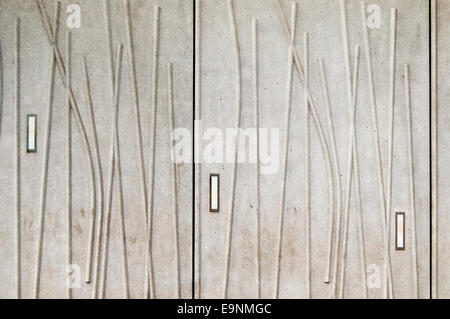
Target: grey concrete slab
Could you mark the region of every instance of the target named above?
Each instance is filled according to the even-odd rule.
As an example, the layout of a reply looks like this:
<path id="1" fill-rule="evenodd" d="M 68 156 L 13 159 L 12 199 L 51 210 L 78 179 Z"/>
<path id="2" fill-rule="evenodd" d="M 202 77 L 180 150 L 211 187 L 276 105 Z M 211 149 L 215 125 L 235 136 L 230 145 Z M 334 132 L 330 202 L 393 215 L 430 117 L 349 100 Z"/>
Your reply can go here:
<path id="1" fill-rule="evenodd" d="M 50 51 L 35 1 L 0 1 L 1 41 L 3 57 L 4 90 L 2 128 L 0 142 L 1 155 L 2 201 L 1 218 L 2 250 L 0 298 L 14 298 L 15 285 L 14 158 L 15 143 L 14 134 L 14 23 L 16 16 L 21 19 L 20 69 L 21 83 L 20 124 L 21 140 L 21 200 L 22 298 L 33 298 L 38 218 L 44 131 L 46 114 L 45 103 L 49 55 Z M 192 129 L 192 38 L 193 34 L 192 1 L 139 1 L 131 1 L 130 9 L 133 32 L 143 138 L 143 154 L 148 177 L 150 168 L 152 63 L 154 7 L 160 5 L 160 45 L 158 70 L 156 147 L 153 237 L 154 278 L 156 298 L 177 298 L 177 275 L 173 201 L 170 190 L 172 186 L 168 112 L 166 63 L 173 63 L 175 118 L 176 126 Z M 130 298 L 142 298 L 144 294 L 145 242 L 146 227 L 138 164 L 135 117 L 126 39 L 124 1 L 110 1 L 111 12 L 112 42 L 124 44 L 122 79 L 120 95 L 119 125 L 127 253 L 128 259 Z M 89 109 L 83 97 L 80 57 L 85 56 L 88 65 L 106 194 L 111 136 L 112 97 L 102 1 L 61 1 L 59 44 L 64 57 L 66 33 L 71 12 L 66 11 L 71 4 L 79 5 L 81 12 L 81 27 L 72 29 L 72 47 L 73 91 L 86 124 Z M 66 254 L 65 209 L 65 105 L 63 84 L 57 70 L 55 82 L 48 179 L 48 191 L 43 248 L 40 298 L 65 298 L 65 258 Z M 89 177 L 81 138 L 73 118 L 72 122 L 73 140 L 73 218 L 73 263 L 80 267 L 82 280 L 84 278 L 89 228 Z M 180 193 L 179 231 L 180 241 L 181 298 L 191 297 L 191 253 L 192 241 L 191 164 L 179 164 Z M 106 298 L 123 298 L 118 202 L 115 194 L 113 201 L 111 232 L 106 291 Z M 26 117 L 30 113 L 38 114 L 37 153 L 25 153 Z M 81 280 L 80 287 L 72 290 L 74 298 L 90 298 L 92 284 L 86 284 Z M 52 21 L 54 1 L 43 1 Z M 91 142 L 93 137 L 87 123 Z"/>
<path id="2" fill-rule="evenodd" d="M 278 258 L 288 46 L 276 0 L 232 0 L 241 62 L 241 128 L 254 127 L 251 19 L 258 18 L 260 127 L 279 129 L 271 152 L 276 171 L 261 175 L 261 281 L 257 277 L 257 231 L 256 226 L 255 163 L 240 163 L 237 166 L 228 279 L 226 272 L 233 165 L 220 159 L 215 163 L 202 162 L 201 211 L 196 214 L 202 222 L 196 245 L 196 295 L 201 298 L 223 298 L 225 280 L 228 280 L 227 298 L 255 298 L 261 285 L 261 298 L 274 298 L 279 260 L 279 298 L 330 298 L 333 283 L 324 283 L 328 246 L 329 180 L 318 136 L 312 120 L 310 122 L 311 263 L 310 296 L 307 288 L 305 177 L 304 160 L 304 91 L 295 72 L 293 73 L 290 140 L 285 188 L 286 187 L 281 260 Z M 142 116 L 143 156 L 148 180 L 151 154 L 151 128 L 153 9 L 156 4 L 161 7 L 160 61 L 158 75 L 157 117 L 153 239 L 156 298 L 176 298 L 176 248 L 173 214 L 166 63 L 173 63 L 174 81 L 175 126 L 192 131 L 193 81 L 201 85 L 198 99 L 204 132 L 209 128 L 224 130 L 236 126 L 236 58 L 227 0 L 197 0 L 199 68 L 193 80 L 193 1 L 170 0 L 170 1 L 130 0 L 141 116 Z M 418 298 L 429 298 L 429 77 L 428 1 L 397 0 L 367 2 L 379 6 L 380 26 L 369 29 L 376 92 L 383 178 L 386 185 L 388 165 L 389 125 L 389 8 L 395 7 L 398 11 L 390 252 L 394 298 L 416 298 L 412 214 L 410 199 L 403 63 L 409 63 L 416 218 Z M 34 0 L 0 1 L 2 67 L 4 83 L 0 143 L 1 210 L 0 236 L 4 239 L 0 252 L 0 298 L 15 298 L 15 104 L 14 104 L 14 18 L 21 17 L 21 274 L 22 297 L 33 298 L 49 50 Z M 353 46 L 361 45 L 356 131 L 358 142 L 367 278 L 363 281 L 359 261 L 355 190 L 352 188 L 344 298 L 364 298 L 364 288 L 368 285 L 368 298 L 384 298 L 383 266 L 385 260 L 366 60 L 359 1 L 345 1 L 353 66 Z M 324 58 L 336 136 L 343 199 L 348 157 L 349 124 L 339 0 L 305 0 L 298 3 L 296 47 L 301 55 L 303 49 L 303 32 L 309 32 L 309 85 L 328 141 L 330 141 L 324 99 L 321 90 L 317 58 Z M 145 215 L 137 155 L 136 124 L 128 58 L 123 1 L 111 1 L 112 41 L 125 44 L 119 118 L 130 298 L 143 298 L 145 275 Z M 65 96 L 58 70 L 55 83 L 40 298 L 65 298 L 66 229 L 65 229 Z M 80 56 L 87 57 L 106 191 L 111 137 L 111 94 L 102 2 L 85 0 L 77 2 L 81 9 L 80 29 L 73 29 L 73 90 L 85 121 L 88 111 L 83 95 Z M 73 263 L 80 267 L 82 280 L 86 272 L 85 261 L 89 233 L 89 179 L 81 137 L 73 120 Z M 192 296 L 192 172 L 190 163 L 179 164 L 181 297 Z M 114 196 L 106 298 L 123 298 L 118 198 Z M 26 114 L 38 114 L 37 153 L 25 153 Z M 209 173 L 220 173 L 220 212 L 209 212 Z M 406 250 L 395 250 L 395 212 L 406 212 Z M 64 56 L 67 21 L 71 13 L 65 11 L 72 2 L 62 0 L 59 45 Z M 90 298 L 92 286 L 81 281 L 80 288 L 72 290 L 75 298 Z M 441 292 L 445 296 L 445 265 L 439 270 Z M 291 1 L 280 1 L 289 20 Z M 54 1 L 44 1 L 51 20 Z M 444 19 L 440 18 L 439 35 L 445 33 Z M 445 264 L 445 248 L 440 248 L 440 261 Z M 445 234 L 445 215 L 438 234 Z M 441 14 L 445 14 L 445 1 L 439 1 Z M 440 134 L 445 134 L 445 125 L 440 125 Z M 211 141 L 203 140 L 204 146 L 211 146 Z M 439 203 L 445 212 L 445 199 Z M 89 140 L 94 138 L 88 125 Z M 445 235 L 439 247 L 445 247 Z"/>
<path id="3" fill-rule="evenodd" d="M 436 133 L 434 143 L 437 151 L 434 155 L 438 170 L 434 172 L 435 191 L 437 196 L 434 201 L 436 218 L 433 218 L 433 244 L 435 249 L 433 249 L 433 270 L 434 274 L 433 279 L 435 283 L 433 293 L 433 298 L 449 298 L 450 291 L 448 283 L 449 273 L 447 268 L 449 257 L 447 246 L 448 242 L 448 237 L 446 233 L 450 222 L 446 213 L 449 206 L 449 202 L 446 194 L 448 187 L 447 177 L 449 176 L 449 171 L 446 159 L 448 156 L 449 145 L 448 144 L 448 115 L 446 109 L 446 102 L 448 98 L 448 91 L 445 84 L 448 83 L 448 75 L 445 69 L 449 59 L 447 51 L 448 47 L 448 27 L 446 20 L 450 13 L 450 1 L 435 1 L 435 13 L 433 21 L 436 23 L 434 48 L 436 53 L 436 63 L 433 67 L 433 71 L 436 76 L 436 85 L 433 91 L 435 99 L 436 107 L 433 111 L 434 118 L 433 129 Z"/>
<path id="4" fill-rule="evenodd" d="M 397 53 L 394 136 L 391 240 L 390 247 L 395 298 L 415 298 L 411 213 L 408 200 L 408 172 L 403 72 L 403 63 L 410 64 L 417 241 L 418 278 L 420 298 L 429 298 L 429 154 L 428 7 L 428 1 L 370 1 L 380 9 L 381 24 L 379 28 L 369 29 L 377 102 L 382 165 L 385 181 L 387 176 L 388 138 L 388 72 L 390 7 L 398 8 Z M 266 128 L 279 128 L 280 142 L 284 137 L 284 121 L 286 109 L 286 73 L 289 42 L 284 34 L 282 22 L 276 1 L 233 1 L 241 61 L 242 109 L 242 128 L 253 127 L 252 54 L 251 27 L 253 18 L 258 19 L 259 89 L 260 126 Z M 323 0 L 299 1 L 296 45 L 301 55 L 303 48 L 303 33 L 308 31 L 310 39 L 310 89 L 317 103 L 321 120 L 327 133 L 325 105 L 321 94 L 317 58 L 322 57 L 325 61 L 336 135 L 341 181 L 344 186 L 346 173 L 349 121 L 339 7 L 339 1 Z M 201 106 L 204 131 L 210 127 L 224 129 L 236 126 L 235 93 L 237 83 L 233 35 L 231 31 L 227 1 L 200 1 Z M 279 298 L 307 298 L 304 193 L 304 92 L 294 71 L 289 157 L 287 169 L 285 214 L 280 271 Z M 366 265 L 370 279 L 382 271 L 384 262 L 382 232 L 377 188 L 376 161 L 373 144 L 372 121 L 368 92 L 366 57 L 364 53 L 360 1 L 346 1 L 349 37 L 353 62 L 353 46 L 361 44 L 361 61 L 356 122 L 366 251 Z M 226 243 L 230 210 L 232 164 L 214 163 L 202 163 L 202 181 L 201 242 L 195 242 L 201 249 L 201 298 L 220 298 L 224 296 L 227 247 Z M 228 283 L 228 298 L 253 298 L 258 296 L 256 211 L 255 196 L 255 164 L 239 164 L 237 168 L 236 191 Z M 311 298 L 330 298 L 331 285 L 323 282 L 326 265 L 328 223 L 328 179 L 317 133 L 311 120 L 310 146 L 311 238 Z M 279 234 L 278 230 L 282 175 L 280 169 L 273 174 L 261 175 L 261 286 L 263 298 L 273 298 L 275 293 Z M 348 253 L 345 286 L 345 298 L 362 298 L 365 284 L 361 279 L 357 241 L 355 204 L 352 198 L 350 215 Z M 210 173 L 221 173 L 221 212 L 208 213 L 208 177 Z M 407 212 L 406 251 L 395 251 L 394 212 Z M 370 298 L 382 298 L 384 283 L 380 287 L 368 289 Z M 281 1 L 289 21 L 291 1 Z M 281 142 L 278 151 L 282 160 Z"/>

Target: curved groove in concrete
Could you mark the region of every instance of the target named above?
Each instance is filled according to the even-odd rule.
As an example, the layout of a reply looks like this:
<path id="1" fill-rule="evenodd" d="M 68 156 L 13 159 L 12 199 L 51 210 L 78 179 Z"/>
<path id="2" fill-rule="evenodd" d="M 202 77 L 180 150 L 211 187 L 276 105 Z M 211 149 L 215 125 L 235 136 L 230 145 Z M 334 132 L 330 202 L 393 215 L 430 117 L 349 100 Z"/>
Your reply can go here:
<path id="1" fill-rule="evenodd" d="M 239 138 L 237 133 L 234 145 L 234 162 L 232 163 L 231 182 L 231 194 L 228 209 L 229 207 L 229 213 L 226 231 L 225 263 L 224 290 L 224 298 L 228 298 L 228 290 L 230 267 L 230 261 L 232 238 L 233 225 L 234 203 L 236 188 L 236 174 L 237 168 L 238 146 Z M 241 68 L 238 37 L 234 11 L 232 0 L 228 0 L 227 2 L 229 22 L 230 24 L 230 33 L 232 38 L 235 57 L 235 74 L 236 78 L 235 95 L 235 111 L 236 123 L 235 127 L 239 130 L 241 121 Z"/>

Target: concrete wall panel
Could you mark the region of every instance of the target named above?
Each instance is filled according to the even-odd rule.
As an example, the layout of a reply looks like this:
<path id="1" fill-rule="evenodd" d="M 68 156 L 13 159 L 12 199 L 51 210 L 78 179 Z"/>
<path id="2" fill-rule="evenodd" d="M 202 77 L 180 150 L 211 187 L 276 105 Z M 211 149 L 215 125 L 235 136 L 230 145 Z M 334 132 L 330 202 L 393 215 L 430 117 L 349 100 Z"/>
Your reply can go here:
<path id="1" fill-rule="evenodd" d="M 236 191 L 233 211 L 230 205 L 232 193 L 233 164 L 202 163 L 202 181 L 201 240 L 196 242 L 201 269 L 197 286 L 203 298 L 257 298 L 259 285 L 263 299 L 277 296 L 277 268 L 279 272 L 278 297 L 283 298 L 330 298 L 333 284 L 324 283 L 327 259 L 328 209 L 328 175 L 317 132 L 311 117 L 310 124 L 310 258 L 307 252 L 307 210 L 305 206 L 305 153 L 304 91 L 294 70 L 293 76 L 289 150 L 287 167 L 285 208 L 281 212 L 283 151 L 282 142 L 278 147 L 281 168 L 272 174 L 261 175 L 260 238 L 261 282 L 258 281 L 257 207 L 255 185 L 256 177 L 255 164 L 237 164 Z M 380 26 L 369 29 L 377 105 L 378 129 L 384 184 L 388 175 L 389 123 L 389 37 L 391 8 L 397 8 L 397 31 L 395 89 L 391 223 L 389 251 L 391 256 L 394 298 L 429 298 L 429 201 L 428 98 L 428 1 L 370 1 L 379 10 Z M 212 127 L 223 130 L 236 126 L 237 87 L 241 84 L 241 128 L 254 127 L 252 72 L 252 18 L 258 20 L 258 65 L 260 128 L 279 128 L 281 142 L 285 137 L 285 129 L 288 52 L 289 42 L 284 31 L 282 17 L 276 1 L 232 1 L 232 16 L 228 1 L 199 1 L 200 55 L 200 96 L 203 130 Z M 321 90 L 317 58 L 324 58 L 335 131 L 343 202 L 347 171 L 349 122 L 339 1 L 319 0 L 298 2 L 296 37 L 296 47 L 303 60 L 303 32 L 309 33 L 309 84 L 326 137 L 330 141 L 325 105 Z M 356 121 L 357 151 L 359 156 L 361 197 L 366 259 L 365 265 L 369 282 L 381 273 L 381 282 L 368 290 L 368 298 L 383 298 L 385 286 L 383 280 L 384 248 L 375 152 L 366 58 L 364 48 L 360 1 L 346 1 L 346 9 L 352 65 L 354 60 L 354 45 L 361 45 L 360 72 Z M 357 222 L 353 187 L 349 224 L 348 249 L 344 298 L 363 298 L 366 283 L 361 274 L 357 232 Z M 404 63 L 409 63 L 411 95 L 417 253 L 414 258 L 412 210 L 409 203 L 407 142 L 404 73 Z M 221 211 L 217 213 L 208 212 L 208 177 L 210 173 L 221 173 Z M 406 212 L 406 251 L 395 250 L 395 212 Z M 241 66 L 237 70 L 232 20 L 233 14 L 236 25 Z M 281 257 L 279 259 L 279 226 L 281 213 L 284 217 Z M 291 9 L 291 1 L 280 1 L 289 22 Z M 231 214 L 233 214 L 230 251 L 227 245 Z M 417 259 L 417 271 L 418 293 L 414 286 L 415 275 L 414 263 Z M 311 267 L 308 272 L 308 259 Z"/>
<path id="2" fill-rule="evenodd" d="M 177 292 L 177 271 L 174 214 L 170 152 L 166 63 L 172 63 L 176 126 L 192 130 L 192 38 L 193 34 L 192 1 L 157 1 L 139 0 L 130 2 L 130 9 L 142 129 L 144 166 L 146 171 L 146 183 L 150 185 L 151 166 L 155 165 L 154 207 L 152 228 L 155 296 L 159 298 L 191 297 L 191 254 L 192 240 L 191 165 L 179 164 L 179 216 L 180 296 Z M 46 98 L 50 51 L 35 0 L 11 1 L 0 1 L 3 86 L 2 126 L 0 144 L 1 153 L 2 203 L 1 216 L 2 250 L 0 297 L 7 298 L 15 297 L 15 175 L 15 129 L 14 78 L 15 62 L 14 56 L 15 18 L 20 17 L 20 98 L 21 266 L 21 297 L 28 298 L 34 297 L 36 260 L 39 225 L 38 219 L 41 188 L 41 169 L 43 157 L 46 116 Z M 70 29 L 72 36 L 72 78 L 73 90 L 92 145 L 93 140 L 86 101 L 83 94 L 83 80 L 80 59 L 84 55 L 88 66 L 104 180 L 105 202 L 109 183 L 107 178 L 110 165 L 112 93 L 103 1 L 61 1 L 58 45 L 65 58 L 66 34 L 69 29 L 68 21 L 72 13 L 67 11 L 72 3 L 81 9 L 81 23 L 79 28 Z M 144 298 L 146 242 L 146 218 L 143 202 L 136 134 L 136 117 L 126 34 L 125 1 L 109 1 L 113 45 L 120 43 L 124 44 L 119 113 L 119 127 L 125 226 L 130 298 Z M 66 262 L 65 155 L 65 93 L 59 73 L 56 69 L 49 155 L 48 183 L 39 298 L 64 298 L 66 294 L 65 276 Z M 81 286 L 73 291 L 73 298 L 90 298 L 93 284 L 84 283 L 87 248 L 89 233 L 89 173 L 85 153 L 75 119 L 72 117 L 73 186 L 72 235 L 72 263 L 81 267 Z M 121 238 L 116 179 L 113 200 L 106 291 L 106 298 L 123 298 Z M 151 161 L 152 132 L 151 128 L 152 82 L 154 7 L 160 6 L 160 30 L 157 97 L 157 119 L 155 164 Z M 37 113 L 37 153 L 26 153 L 26 114 Z M 43 1 L 52 22 L 55 1 Z"/>

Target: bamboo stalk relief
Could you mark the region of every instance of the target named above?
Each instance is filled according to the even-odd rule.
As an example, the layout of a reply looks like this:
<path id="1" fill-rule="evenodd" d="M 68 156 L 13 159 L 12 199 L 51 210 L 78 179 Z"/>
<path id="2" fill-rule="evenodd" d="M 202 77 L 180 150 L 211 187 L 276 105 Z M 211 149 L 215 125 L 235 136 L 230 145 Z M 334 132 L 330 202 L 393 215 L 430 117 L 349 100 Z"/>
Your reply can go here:
<path id="1" fill-rule="evenodd" d="M 228 0 L 216 6 L 205 0 L 140 2 L 128 0 L 72 3 L 56 0 L 34 0 L 36 15 L 32 17 L 17 11 L 23 4 L 4 0 L 5 27 L 0 33 L 0 151 L 8 161 L 0 177 L 10 184 L 4 224 L 8 232 L 8 262 L 8 284 L 1 281 L 0 296 L 26 297 L 105 298 L 212 298 L 257 297 L 320 298 L 427 297 L 427 284 L 424 280 L 430 272 L 432 297 L 438 297 L 438 279 L 445 275 L 445 267 L 437 268 L 438 131 L 437 124 L 438 2 L 431 0 L 429 9 L 431 42 L 423 35 L 429 22 L 417 20 L 414 44 L 405 30 L 406 14 L 418 14 L 423 2 L 408 8 L 399 0 L 389 4 L 346 1 Z M 431 96 L 431 222 L 430 271 L 422 260 L 428 239 L 421 224 L 429 220 L 422 207 L 428 202 L 426 186 L 416 181 L 427 178 L 425 149 L 427 112 L 422 109 L 428 92 Z M 224 161 L 207 162 L 203 139 L 202 127 L 237 130 L 236 136 L 226 134 Z M 429 56 L 431 75 L 427 79 L 419 62 Z M 193 139 L 177 133 L 193 127 Z M 394 248 L 392 218 L 392 213 L 404 218 L 396 219 Z M 33 40 L 28 29 L 41 25 Z M 92 20 L 97 4 L 103 17 Z M 171 153 L 173 162 L 164 162 L 167 149 Z M 399 261 L 410 261 L 399 274 Z M 268 163 L 273 170 L 276 161 L 276 170 L 265 177 Z M 43 82 L 31 88 L 26 87 L 37 79 Z M 204 176 L 211 176 L 208 208 L 208 181 Z M 163 201 L 158 195 L 170 191 Z M 59 29 L 64 29 L 64 37 L 58 37 Z M 96 45 L 104 48 L 99 56 Z M 40 62 L 44 53 L 48 63 Z M 82 63 L 72 63 L 73 56 Z M 184 161 L 188 154 L 193 162 Z"/>

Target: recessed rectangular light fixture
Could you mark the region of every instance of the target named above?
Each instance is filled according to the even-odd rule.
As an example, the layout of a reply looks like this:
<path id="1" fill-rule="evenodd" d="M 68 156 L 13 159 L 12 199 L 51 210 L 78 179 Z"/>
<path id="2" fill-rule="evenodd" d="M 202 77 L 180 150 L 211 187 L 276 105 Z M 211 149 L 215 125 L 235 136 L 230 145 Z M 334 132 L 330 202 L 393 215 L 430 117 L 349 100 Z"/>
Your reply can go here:
<path id="1" fill-rule="evenodd" d="M 403 212 L 397 212 L 396 215 L 396 250 L 405 250 L 405 213 Z"/>
<path id="2" fill-rule="evenodd" d="M 218 174 L 210 174 L 210 212 L 219 212 L 219 204 L 220 198 L 219 194 L 220 186 L 220 175 Z"/>
<path id="3" fill-rule="evenodd" d="M 37 115 L 35 114 L 31 114 L 27 115 L 27 151 L 28 153 L 33 152 L 37 152 L 36 138 L 37 132 Z"/>

